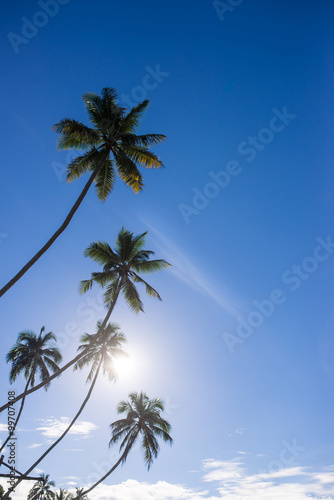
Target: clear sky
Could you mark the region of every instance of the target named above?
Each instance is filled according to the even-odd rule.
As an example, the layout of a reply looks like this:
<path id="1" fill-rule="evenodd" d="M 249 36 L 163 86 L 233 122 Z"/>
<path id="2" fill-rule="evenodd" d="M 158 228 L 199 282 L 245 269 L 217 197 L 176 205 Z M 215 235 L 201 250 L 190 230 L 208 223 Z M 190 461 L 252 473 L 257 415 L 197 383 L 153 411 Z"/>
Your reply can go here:
<path id="1" fill-rule="evenodd" d="M 147 245 L 174 267 L 149 278 L 164 299 L 161 303 L 143 295 L 145 314 L 135 316 L 120 299 L 113 316 L 126 335 L 134 368 L 113 385 L 101 378 L 73 434 L 68 435 L 36 472 L 48 472 L 58 487 L 71 488 L 91 483 L 118 459 L 117 447 L 108 451 L 109 425 L 116 417 L 116 404 L 132 391 L 145 390 L 150 397 L 160 396 L 166 403 L 166 414 L 172 425 L 173 447 L 161 444 L 161 453 L 148 473 L 138 447 L 90 499 L 134 500 L 138 498 L 204 500 L 334 498 L 334 335 L 333 293 L 334 253 L 333 211 L 334 207 L 333 140 L 333 5 L 331 1 L 263 0 L 124 2 L 64 0 L 52 3 L 19 0 L 1 5 L 2 99 L 2 162 L 0 246 L 2 286 L 43 244 L 63 220 L 87 179 L 66 184 L 64 170 L 72 154 L 57 151 L 52 125 L 65 116 L 88 122 L 81 97 L 87 90 L 98 93 L 106 86 L 117 88 L 122 106 L 130 107 L 147 97 L 152 103 L 142 122 L 141 133 L 164 133 L 168 139 L 155 149 L 166 165 L 166 170 L 144 171 L 145 190 L 136 196 L 118 180 L 108 200 L 103 205 L 91 190 L 67 230 L 31 270 L 1 300 L 1 402 L 7 399 L 9 367 L 4 358 L 22 329 L 38 332 L 43 324 L 57 335 L 65 362 L 74 355 L 82 332 L 94 333 L 96 321 L 104 317 L 98 288 L 83 297 L 78 294 L 78 281 L 89 277 L 94 267 L 82 254 L 92 241 L 103 240 L 113 243 L 122 225 L 137 234 L 148 230 Z M 27 399 L 18 435 L 18 468 L 25 471 L 79 408 L 87 390 L 85 371 L 65 374 L 46 391 L 36 392 Z M 30 486 L 26 483 L 13 498 L 23 500 Z M 20 393 L 25 383 L 23 378 L 13 386 Z M 74 321 L 77 334 L 65 333 Z M 2 415 L 1 430 L 6 430 L 6 414 Z"/>

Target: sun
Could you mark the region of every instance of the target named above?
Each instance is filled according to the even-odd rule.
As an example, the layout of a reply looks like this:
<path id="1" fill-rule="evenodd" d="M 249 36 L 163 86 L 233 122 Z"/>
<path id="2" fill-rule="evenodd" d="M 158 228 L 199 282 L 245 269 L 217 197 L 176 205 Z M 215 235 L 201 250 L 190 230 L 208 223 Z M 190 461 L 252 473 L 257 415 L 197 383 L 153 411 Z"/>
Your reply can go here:
<path id="1" fill-rule="evenodd" d="M 129 355 L 127 356 L 119 356 L 115 358 L 113 362 L 116 372 L 117 375 L 120 380 L 131 376 L 135 370 L 135 364 L 132 357 Z"/>

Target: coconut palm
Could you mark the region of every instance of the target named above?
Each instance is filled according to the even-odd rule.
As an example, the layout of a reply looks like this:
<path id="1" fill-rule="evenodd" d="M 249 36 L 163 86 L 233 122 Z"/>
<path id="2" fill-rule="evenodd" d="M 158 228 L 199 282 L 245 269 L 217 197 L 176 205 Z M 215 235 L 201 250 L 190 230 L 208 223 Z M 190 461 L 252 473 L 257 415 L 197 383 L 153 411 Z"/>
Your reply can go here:
<path id="1" fill-rule="evenodd" d="M 145 463 L 148 469 L 152 465 L 154 458 L 158 458 L 159 446 L 157 438 L 161 438 L 166 442 L 172 443 L 173 440 L 169 434 L 171 427 L 169 423 L 161 417 L 160 412 L 164 410 L 163 402 L 159 398 L 149 399 L 145 393 L 131 393 L 129 396 L 130 401 L 121 401 L 118 405 L 117 411 L 121 414 L 125 413 L 127 417 L 113 422 L 110 426 L 112 430 L 112 437 L 109 443 L 109 447 L 121 440 L 120 448 L 121 456 L 111 469 L 98 481 L 82 493 L 82 495 L 87 494 L 106 479 L 120 464 L 125 462 L 130 451 L 140 435 L 141 439 L 141 446 L 143 453 Z M 76 500 L 83 497 L 79 495 L 74 499 Z"/>
<path id="2" fill-rule="evenodd" d="M 100 200 L 104 201 L 113 189 L 116 174 L 136 193 L 144 188 L 143 179 L 138 167 L 153 168 L 163 167 L 162 161 L 149 149 L 152 145 L 159 144 L 165 139 L 165 135 L 157 134 L 136 135 L 136 131 L 140 123 L 140 119 L 150 103 L 146 99 L 128 112 L 125 108 L 119 106 L 117 92 L 112 88 L 104 88 L 100 96 L 94 93 L 87 93 L 82 96 L 91 125 L 90 127 L 76 120 L 69 118 L 64 118 L 53 126 L 53 130 L 59 133 L 58 148 L 62 150 L 70 149 L 83 150 L 83 154 L 72 160 L 67 166 L 67 181 L 70 182 L 87 173 L 91 174 L 88 181 L 63 223 L 48 241 L 35 255 L 0 291 L 0 297 L 10 289 L 50 247 L 59 236 L 65 230 L 84 198 L 93 182 L 95 182 L 96 193 Z"/>
<path id="3" fill-rule="evenodd" d="M 145 285 L 146 293 L 161 300 L 161 298 L 157 291 L 139 276 L 139 274 L 159 271 L 170 266 L 165 260 L 150 260 L 150 256 L 154 254 L 152 251 L 143 249 L 147 232 L 136 236 L 122 228 L 117 237 L 114 251 L 107 243 L 96 242 L 90 245 L 85 251 L 85 255 L 93 259 L 94 261 L 103 266 L 103 271 L 99 273 L 92 273 L 91 280 L 85 280 L 81 282 L 79 291 L 83 293 L 87 292 L 95 282 L 102 286 L 107 285 L 105 297 L 106 303 L 109 308 L 106 316 L 101 325 L 101 329 L 105 328 L 121 291 L 130 307 L 136 312 L 143 311 L 143 306 L 134 283 L 141 283 Z M 63 372 L 75 363 L 83 356 L 83 352 L 81 352 L 47 380 L 48 382 Z M 16 397 L 13 401 L 13 403 L 43 386 L 43 382 L 35 387 L 30 389 Z M 7 403 L 0 408 L 0 413 L 11 404 Z"/>
<path id="4" fill-rule="evenodd" d="M 80 360 L 74 365 L 74 370 L 85 366 L 91 364 L 91 368 L 86 381 L 91 383 L 89 390 L 80 408 L 68 426 L 61 435 L 34 463 L 24 474 L 26 476 L 51 452 L 70 430 L 79 417 L 87 403 L 90 397 L 97 380 L 100 370 L 109 377 L 109 380 L 116 381 L 116 373 L 113 365 L 113 361 L 116 357 L 126 355 L 122 349 L 122 345 L 126 340 L 125 336 L 116 324 L 109 324 L 101 331 L 101 322 L 97 322 L 97 332 L 94 336 L 87 333 L 81 337 L 82 344 L 77 348 L 84 353 Z M 20 478 L 12 487 L 13 490 L 24 480 Z"/>
<path id="5" fill-rule="evenodd" d="M 55 486 L 54 481 L 49 481 L 49 475 L 41 474 L 39 479 L 28 493 L 27 500 L 54 500 L 55 495 L 51 488 Z M 4 499 L 7 498 L 5 494 Z"/>
<path id="6" fill-rule="evenodd" d="M 80 281 L 79 293 L 85 293 L 92 288 L 94 282 L 98 284 L 103 288 L 106 287 L 104 295 L 105 303 L 109 309 L 106 317 L 104 321 L 108 320 L 121 291 L 127 303 L 132 310 L 137 313 L 144 310 L 143 305 L 138 292 L 134 283 L 140 283 L 144 285 L 147 294 L 161 300 L 160 294 L 139 275 L 143 273 L 150 273 L 162 270 L 170 266 L 164 259 L 154 260 L 150 260 L 150 256 L 155 252 L 143 249 L 147 232 L 135 236 L 124 228 L 122 228 L 117 237 L 114 251 L 108 243 L 99 241 L 93 243 L 85 250 L 84 255 L 90 258 L 104 268 L 101 272 L 92 272 L 91 279 Z"/>
<path id="7" fill-rule="evenodd" d="M 0 485 L 0 500 L 4 499 L 3 498 L 4 493 L 4 489 L 2 485 Z M 8 497 L 8 500 L 12 500 L 11 497 Z M 80 499 L 83 500 L 87 500 L 84 498 Z"/>
<path id="8" fill-rule="evenodd" d="M 80 500 L 89 500 L 87 495 L 84 494 L 84 489 L 80 487 L 76 487 L 76 491 L 72 498 L 75 498 L 80 497 Z"/>
<path id="9" fill-rule="evenodd" d="M 59 492 L 55 492 L 54 499 L 55 500 L 73 500 L 74 497 L 72 493 L 68 492 L 68 491 L 61 488 L 60 488 Z"/>
<path id="10" fill-rule="evenodd" d="M 22 371 L 27 381 L 25 386 L 24 393 L 28 390 L 29 386 L 34 387 L 36 375 L 39 373 L 41 380 L 45 383 L 44 387 L 46 391 L 51 382 L 46 382 L 50 376 L 50 371 L 55 374 L 59 369 L 58 363 L 61 361 L 62 357 L 57 347 L 52 343 L 56 342 L 56 336 L 51 332 L 45 333 L 45 326 L 43 326 L 38 336 L 33 331 L 24 331 L 18 334 L 18 338 L 16 343 L 8 353 L 5 360 L 12 363 L 9 377 L 10 383 L 14 382 Z M 0 452 L 4 449 L 12 434 L 14 434 L 18 422 L 22 413 L 25 401 L 25 397 L 23 397 L 19 411 L 15 421 L 11 427 L 11 432 L 0 448 Z"/>

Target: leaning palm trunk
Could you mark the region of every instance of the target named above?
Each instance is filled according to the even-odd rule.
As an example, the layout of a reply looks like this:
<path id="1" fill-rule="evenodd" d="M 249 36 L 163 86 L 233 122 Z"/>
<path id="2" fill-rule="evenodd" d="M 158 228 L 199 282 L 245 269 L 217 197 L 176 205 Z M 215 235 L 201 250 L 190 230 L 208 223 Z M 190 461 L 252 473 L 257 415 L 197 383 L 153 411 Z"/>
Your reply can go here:
<path id="1" fill-rule="evenodd" d="M 4 295 L 38 260 L 51 246 L 54 242 L 67 227 L 84 198 L 106 159 L 107 158 L 103 157 L 91 175 L 88 181 L 63 223 L 59 228 L 48 241 L 22 269 L 0 290 L 0 297 Z"/>
<path id="2" fill-rule="evenodd" d="M 24 473 L 24 476 L 28 476 L 31 471 L 47 456 L 58 443 L 62 440 L 72 427 L 82 412 L 90 397 L 98 376 L 102 362 L 103 358 L 102 357 L 97 368 L 96 373 L 86 397 L 79 410 L 69 425 L 60 437 L 50 446 L 32 466 Z M 6 493 L 3 497 L 3 500 L 5 500 L 14 489 L 20 484 L 23 479 L 20 478 Z"/>
<path id="3" fill-rule="evenodd" d="M 8 442 L 11 438 L 11 437 L 14 433 L 16 429 L 17 425 L 18 422 L 22 413 L 25 400 L 25 395 L 22 399 L 21 405 L 16 419 L 12 427 L 12 431 L 9 434 L 7 438 L 2 445 L 0 449 L 0 454 Z M 26 385 L 24 390 L 24 394 L 26 392 L 29 386 L 32 376 L 32 374 L 30 374 Z"/>
<path id="4" fill-rule="evenodd" d="M 23 398 L 44 386 L 60 375 L 79 360 L 86 354 L 88 350 L 94 343 L 94 342 L 74 358 L 65 365 L 58 371 L 48 377 L 43 381 L 41 383 L 30 389 L 25 391 L 14 399 L 4 405 L 0 409 L 0 413 L 8 407 Z M 122 279 L 117 289 L 113 300 L 105 318 L 102 323 L 96 334 L 96 340 L 100 333 L 105 327 L 112 313 L 119 295 L 122 285 Z"/>
<path id="5" fill-rule="evenodd" d="M 88 489 L 84 491 L 78 496 L 74 498 L 74 500 L 78 500 L 89 493 L 94 489 L 108 477 L 121 463 L 125 460 L 129 450 L 125 450 L 120 458 L 108 472 Z"/>

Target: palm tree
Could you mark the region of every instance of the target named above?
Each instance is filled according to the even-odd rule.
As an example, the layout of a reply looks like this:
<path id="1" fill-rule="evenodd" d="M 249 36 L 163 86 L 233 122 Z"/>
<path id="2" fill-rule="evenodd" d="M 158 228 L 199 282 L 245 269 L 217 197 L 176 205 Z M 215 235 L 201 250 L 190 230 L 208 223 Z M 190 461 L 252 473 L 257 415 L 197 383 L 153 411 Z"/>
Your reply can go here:
<path id="1" fill-rule="evenodd" d="M 154 458 L 157 458 L 159 450 L 158 437 L 171 444 L 173 440 L 169 434 L 171 427 L 169 423 L 161 417 L 160 412 L 164 410 L 163 402 L 159 398 L 149 399 L 145 393 L 141 392 L 140 394 L 136 393 L 129 394 L 130 401 L 121 401 L 118 405 L 117 411 L 121 414 L 125 413 L 127 417 L 113 422 L 110 426 L 112 430 L 112 437 L 109 443 L 109 446 L 121 440 L 120 449 L 123 453 L 119 459 L 109 471 L 98 481 L 74 499 L 76 500 L 87 494 L 107 478 L 120 464 L 125 462 L 130 451 L 140 435 L 142 438 L 141 445 L 144 455 L 144 461 L 149 470 Z"/>
<path id="2" fill-rule="evenodd" d="M 80 497 L 81 500 L 89 500 L 87 495 L 84 494 L 84 492 L 83 488 L 76 487 L 76 491 L 72 498 L 75 498 Z"/>
<path id="3" fill-rule="evenodd" d="M 127 113 L 125 108 L 119 106 L 117 93 L 114 89 L 106 87 L 102 91 L 101 96 L 94 93 L 87 93 L 82 96 L 91 125 L 91 128 L 74 119 L 65 118 L 54 125 L 53 130 L 60 134 L 57 147 L 62 150 L 69 149 L 84 150 L 85 152 L 70 162 L 67 168 L 67 181 L 71 182 L 86 173 L 90 173 L 89 179 L 63 223 L 48 241 L 35 255 L 0 291 L 0 297 L 10 289 L 50 247 L 58 237 L 65 230 L 94 181 L 99 200 L 104 201 L 112 190 L 115 180 L 116 174 L 136 193 L 144 188 L 143 179 L 138 167 L 153 168 L 163 167 L 163 162 L 148 148 L 165 140 L 165 136 L 160 134 L 135 135 L 141 119 L 149 104 L 149 100 L 145 100 L 134 107 Z"/>
<path id="4" fill-rule="evenodd" d="M 105 327 L 115 306 L 118 297 L 121 291 L 124 296 L 131 309 L 136 312 L 143 311 L 143 306 L 134 283 L 141 283 L 145 285 L 146 293 L 161 300 L 161 298 L 157 291 L 138 275 L 142 273 L 149 273 L 162 270 L 170 266 L 165 260 L 150 260 L 150 256 L 154 254 L 152 251 L 143 249 L 147 232 L 141 234 L 136 236 L 122 228 L 117 237 L 114 251 L 107 243 L 96 242 L 90 245 L 85 251 L 85 255 L 91 258 L 96 262 L 103 266 L 103 271 L 99 273 L 92 273 L 91 280 L 85 280 L 81 282 L 79 291 L 83 293 L 87 292 L 95 282 L 103 286 L 107 284 L 105 299 L 109 308 L 106 316 L 101 325 L 101 330 Z M 51 375 L 47 381 L 50 381 L 75 363 L 85 354 L 82 352 L 61 368 L 57 374 Z M 43 382 L 35 387 L 30 389 L 18 396 L 12 401 L 13 403 L 43 386 Z M 7 403 L 0 408 L 0 413 L 11 404 Z"/>
<path id="5" fill-rule="evenodd" d="M 109 309 L 104 322 L 108 321 L 120 292 L 122 293 L 127 303 L 132 310 L 137 313 L 144 310 L 143 305 L 136 288 L 135 283 L 141 283 L 145 285 L 146 293 L 151 296 L 161 300 L 159 293 L 143 279 L 138 275 L 144 273 L 150 273 L 162 270 L 171 266 L 164 259 L 154 260 L 150 260 L 150 256 L 155 252 L 143 249 L 147 232 L 135 236 L 124 228 L 122 228 L 117 237 L 115 248 L 113 251 L 108 243 L 99 241 L 93 243 L 85 250 L 84 255 L 91 258 L 95 262 L 104 267 L 101 272 L 92 272 L 91 279 L 80 281 L 79 293 L 85 293 L 92 288 L 94 282 L 107 289 L 104 294 L 105 303 Z"/>
<path id="6" fill-rule="evenodd" d="M 55 335 L 51 332 L 44 334 L 46 328 L 43 325 L 38 336 L 33 331 L 24 331 L 18 334 L 18 338 L 16 343 L 8 353 L 6 357 L 6 362 L 12 362 L 12 366 L 9 377 L 10 383 L 13 383 L 22 371 L 27 381 L 24 392 L 28 390 L 29 386 L 34 387 L 36 375 L 39 372 L 41 380 L 45 383 L 44 387 L 46 391 L 51 382 L 46 382 L 50 376 L 49 369 L 55 374 L 59 369 L 58 364 L 62 358 L 58 348 L 51 344 L 56 341 Z M 11 431 L 1 447 L 0 452 L 4 449 L 7 443 L 11 438 L 14 433 L 23 410 L 25 399 L 25 395 L 22 400 L 19 412 L 15 421 L 11 427 Z"/>
<path id="7" fill-rule="evenodd" d="M 54 481 L 49 481 L 49 475 L 41 474 L 39 479 L 32 488 L 29 492 L 28 497 L 27 495 L 27 500 L 52 500 L 55 498 L 55 494 L 50 488 L 55 486 Z M 4 498 L 6 498 L 6 494 L 5 496 Z"/>
<path id="8" fill-rule="evenodd" d="M 2 485 L 0 485 L 0 500 L 4 499 L 3 498 L 4 493 L 4 489 Z M 81 491 L 81 488 L 79 493 L 77 490 L 76 494 L 78 495 Z M 12 500 L 11 497 L 8 497 L 8 500 Z M 80 500 L 87 500 L 84 498 L 82 499 Z"/>
<path id="9" fill-rule="evenodd" d="M 61 488 L 60 488 L 59 492 L 56 492 L 54 498 L 54 500 L 73 500 L 74 497 L 72 493 L 68 492 L 65 490 Z"/>
<path id="10" fill-rule="evenodd" d="M 111 381 L 116 381 L 116 373 L 114 369 L 113 362 L 114 358 L 127 354 L 122 350 L 122 343 L 126 342 L 126 338 L 119 328 L 116 324 L 108 324 L 101 332 L 101 324 L 99 321 L 97 324 L 98 331 L 94 336 L 87 333 L 80 338 L 82 343 L 77 349 L 85 353 L 75 365 L 74 370 L 81 368 L 89 364 L 92 365 L 87 378 L 87 382 L 92 381 L 90 388 L 79 410 L 68 426 L 61 435 L 34 463 L 26 472 L 23 476 L 27 476 L 52 450 L 65 436 L 70 430 L 82 412 L 90 397 L 97 380 L 99 373 L 102 367 L 103 374 L 107 374 Z M 12 487 L 13 490 L 24 480 L 20 478 Z"/>

